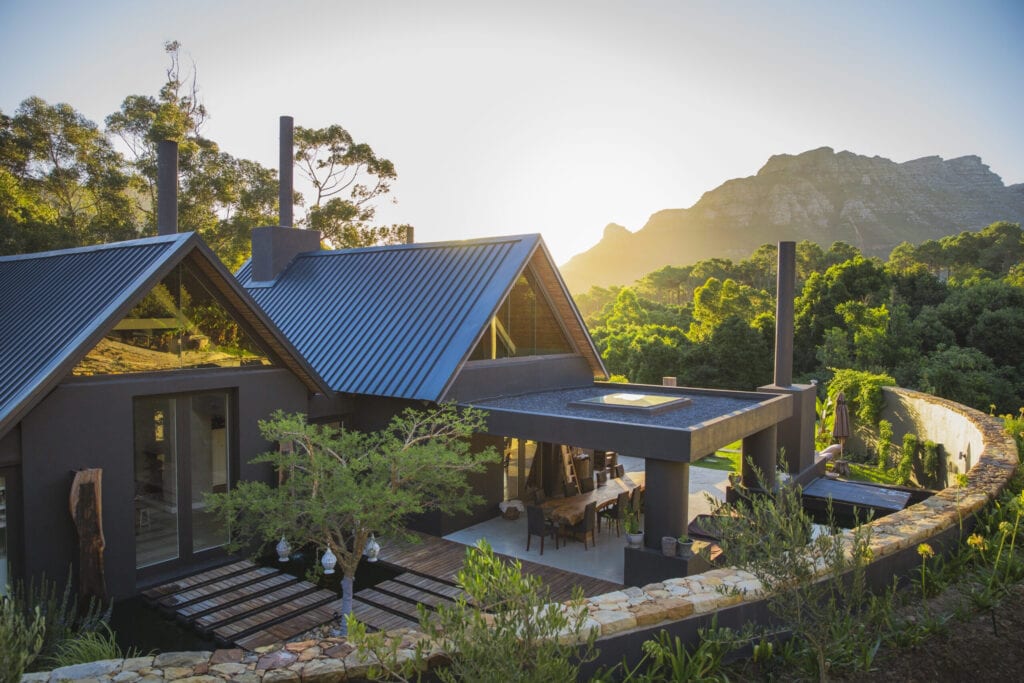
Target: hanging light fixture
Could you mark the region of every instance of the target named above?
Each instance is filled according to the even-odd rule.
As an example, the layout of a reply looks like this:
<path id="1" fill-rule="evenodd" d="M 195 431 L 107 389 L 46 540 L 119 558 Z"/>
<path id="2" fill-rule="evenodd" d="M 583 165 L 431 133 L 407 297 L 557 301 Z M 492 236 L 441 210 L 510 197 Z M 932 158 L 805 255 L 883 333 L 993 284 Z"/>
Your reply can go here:
<path id="1" fill-rule="evenodd" d="M 337 563 L 337 558 L 328 546 L 321 559 L 321 563 L 324 569 L 324 573 L 329 575 L 335 573 L 335 567 Z"/>
<path id="2" fill-rule="evenodd" d="M 283 563 L 288 561 L 291 553 L 291 547 L 283 534 L 280 540 L 275 547 L 278 557 L 279 562 Z"/>
<path id="3" fill-rule="evenodd" d="M 371 532 L 371 536 L 367 542 L 364 551 L 364 555 L 366 555 L 369 562 L 377 562 L 380 551 L 380 545 L 375 539 L 374 535 Z"/>

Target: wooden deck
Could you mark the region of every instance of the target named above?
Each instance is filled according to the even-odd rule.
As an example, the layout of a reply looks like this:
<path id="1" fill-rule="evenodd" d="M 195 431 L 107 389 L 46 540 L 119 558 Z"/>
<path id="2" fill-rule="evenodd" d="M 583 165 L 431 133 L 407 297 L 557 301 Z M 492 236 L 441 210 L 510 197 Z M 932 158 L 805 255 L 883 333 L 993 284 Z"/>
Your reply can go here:
<path id="1" fill-rule="evenodd" d="M 341 596 L 271 567 L 259 567 L 248 561 L 239 561 L 158 586 L 143 592 L 143 597 L 156 607 L 223 645 L 250 649 L 289 639 L 338 617 L 341 611 Z M 467 546 L 420 533 L 420 543 L 390 541 L 381 563 L 401 571 L 398 575 L 373 587 L 356 591 L 353 598 L 353 614 L 373 631 L 417 626 L 419 622 L 418 604 L 423 604 L 430 613 L 441 605 L 451 605 L 461 592 L 454 582 L 464 560 Z M 552 600 L 567 600 L 577 584 L 588 596 L 620 589 L 621 585 L 521 560 L 524 572 L 539 576 L 550 589 Z"/>
<path id="2" fill-rule="evenodd" d="M 221 645 L 238 645 L 249 649 L 280 640 L 286 640 L 334 618 L 341 608 L 339 596 L 271 567 L 259 567 L 248 561 L 239 561 L 158 586 L 143 592 L 143 598 Z"/>
<path id="3" fill-rule="evenodd" d="M 429 576 L 454 586 L 457 574 L 462 567 L 468 546 L 425 534 L 418 534 L 420 543 L 390 540 L 381 556 L 381 562 L 408 572 Z M 526 560 L 520 560 L 524 573 L 539 576 L 550 589 L 552 599 L 558 601 L 568 600 L 575 586 L 581 586 L 586 597 L 622 589 L 623 585 L 600 579 L 581 575 Z M 517 558 L 497 554 L 504 560 L 511 561 Z"/>

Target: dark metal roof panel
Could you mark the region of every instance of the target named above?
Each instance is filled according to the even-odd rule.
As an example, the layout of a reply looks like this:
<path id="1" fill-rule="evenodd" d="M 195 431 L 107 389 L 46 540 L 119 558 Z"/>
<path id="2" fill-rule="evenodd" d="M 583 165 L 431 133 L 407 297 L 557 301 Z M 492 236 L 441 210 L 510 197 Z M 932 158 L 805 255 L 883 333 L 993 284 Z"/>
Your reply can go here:
<path id="1" fill-rule="evenodd" d="M 404 245 L 300 254 L 273 283 L 250 285 L 251 264 L 243 266 L 236 276 L 289 340 L 336 392 L 438 401 L 463 359 L 469 354 L 480 333 L 541 241 L 538 234 L 469 241 Z"/>
<path id="2" fill-rule="evenodd" d="M 19 416 L 17 410 L 50 379 L 61 367 L 153 273 L 185 244 L 191 234 L 181 234 L 75 249 L 15 256 L 0 257 L 0 434 Z"/>

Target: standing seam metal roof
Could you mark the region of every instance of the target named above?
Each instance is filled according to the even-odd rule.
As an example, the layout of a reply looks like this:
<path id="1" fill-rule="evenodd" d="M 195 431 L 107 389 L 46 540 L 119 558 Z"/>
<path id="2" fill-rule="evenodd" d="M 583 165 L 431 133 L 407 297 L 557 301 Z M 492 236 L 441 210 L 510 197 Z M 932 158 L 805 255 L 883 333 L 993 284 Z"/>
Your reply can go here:
<path id="1" fill-rule="evenodd" d="M 329 389 L 287 342 L 286 338 L 264 316 L 194 232 L 65 250 L 0 257 L 0 436 L 24 416 L 33 404 L 68 374 L 73 364 L 113 325 L 135 298 L 148 291 L 168 269 L 191 253 L 201 252 L 208 261 L 206 270 L 221 276 L 221 288 L 234 291 L 236 306 L 247 306 L 246 317 L 312 390 L 325 391 Z"/>
<path id="2" fill-rule="evenodd" d="M 541 243 L 539 234 L 457 242 L 429 243 L 306 253 L 300 255 L 269 285 L 250 286 L 251 262 L 239 269 L 238 279 L 292 343 L 336 392 L 439 401 L 462 361 L 468 357 L 481 332 Z"/>

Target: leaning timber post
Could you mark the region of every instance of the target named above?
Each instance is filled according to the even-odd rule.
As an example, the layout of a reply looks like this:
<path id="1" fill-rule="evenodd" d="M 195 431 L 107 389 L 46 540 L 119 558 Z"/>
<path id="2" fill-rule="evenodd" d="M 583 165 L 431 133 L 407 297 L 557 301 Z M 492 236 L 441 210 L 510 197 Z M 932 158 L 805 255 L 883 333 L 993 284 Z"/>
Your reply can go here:
<path id="1" fill-rule="evenodd" d="M 75 524 L 79 539 L 79 600 L 94 596 L 102 600 L 107 599 L 103 557 L 105 542 L 102 525 L 102 469 L 96 468 L 76 471 L 72 485 L 69 501 L 70 512 Z"/>
<path id="2" fill-rule="evenodd" d="M 775 486 L 777 461 L 777 427 L 773 425 L 742 439 L 742 480 L 745 487 L 758 490 L 763 485 L 767 491 L 773 490 Z M 763 482 L 759 481 L 759 475 Z"/>
<path id="3" fill-rule="evenodd" d="M 649 548 L 660 549 L 662 536 L 670 536 L 676 538 L 685 535 L 688 523 L 689 463 L 646 458 L 646 483 L 644 495 L 644 545 Z"/>

